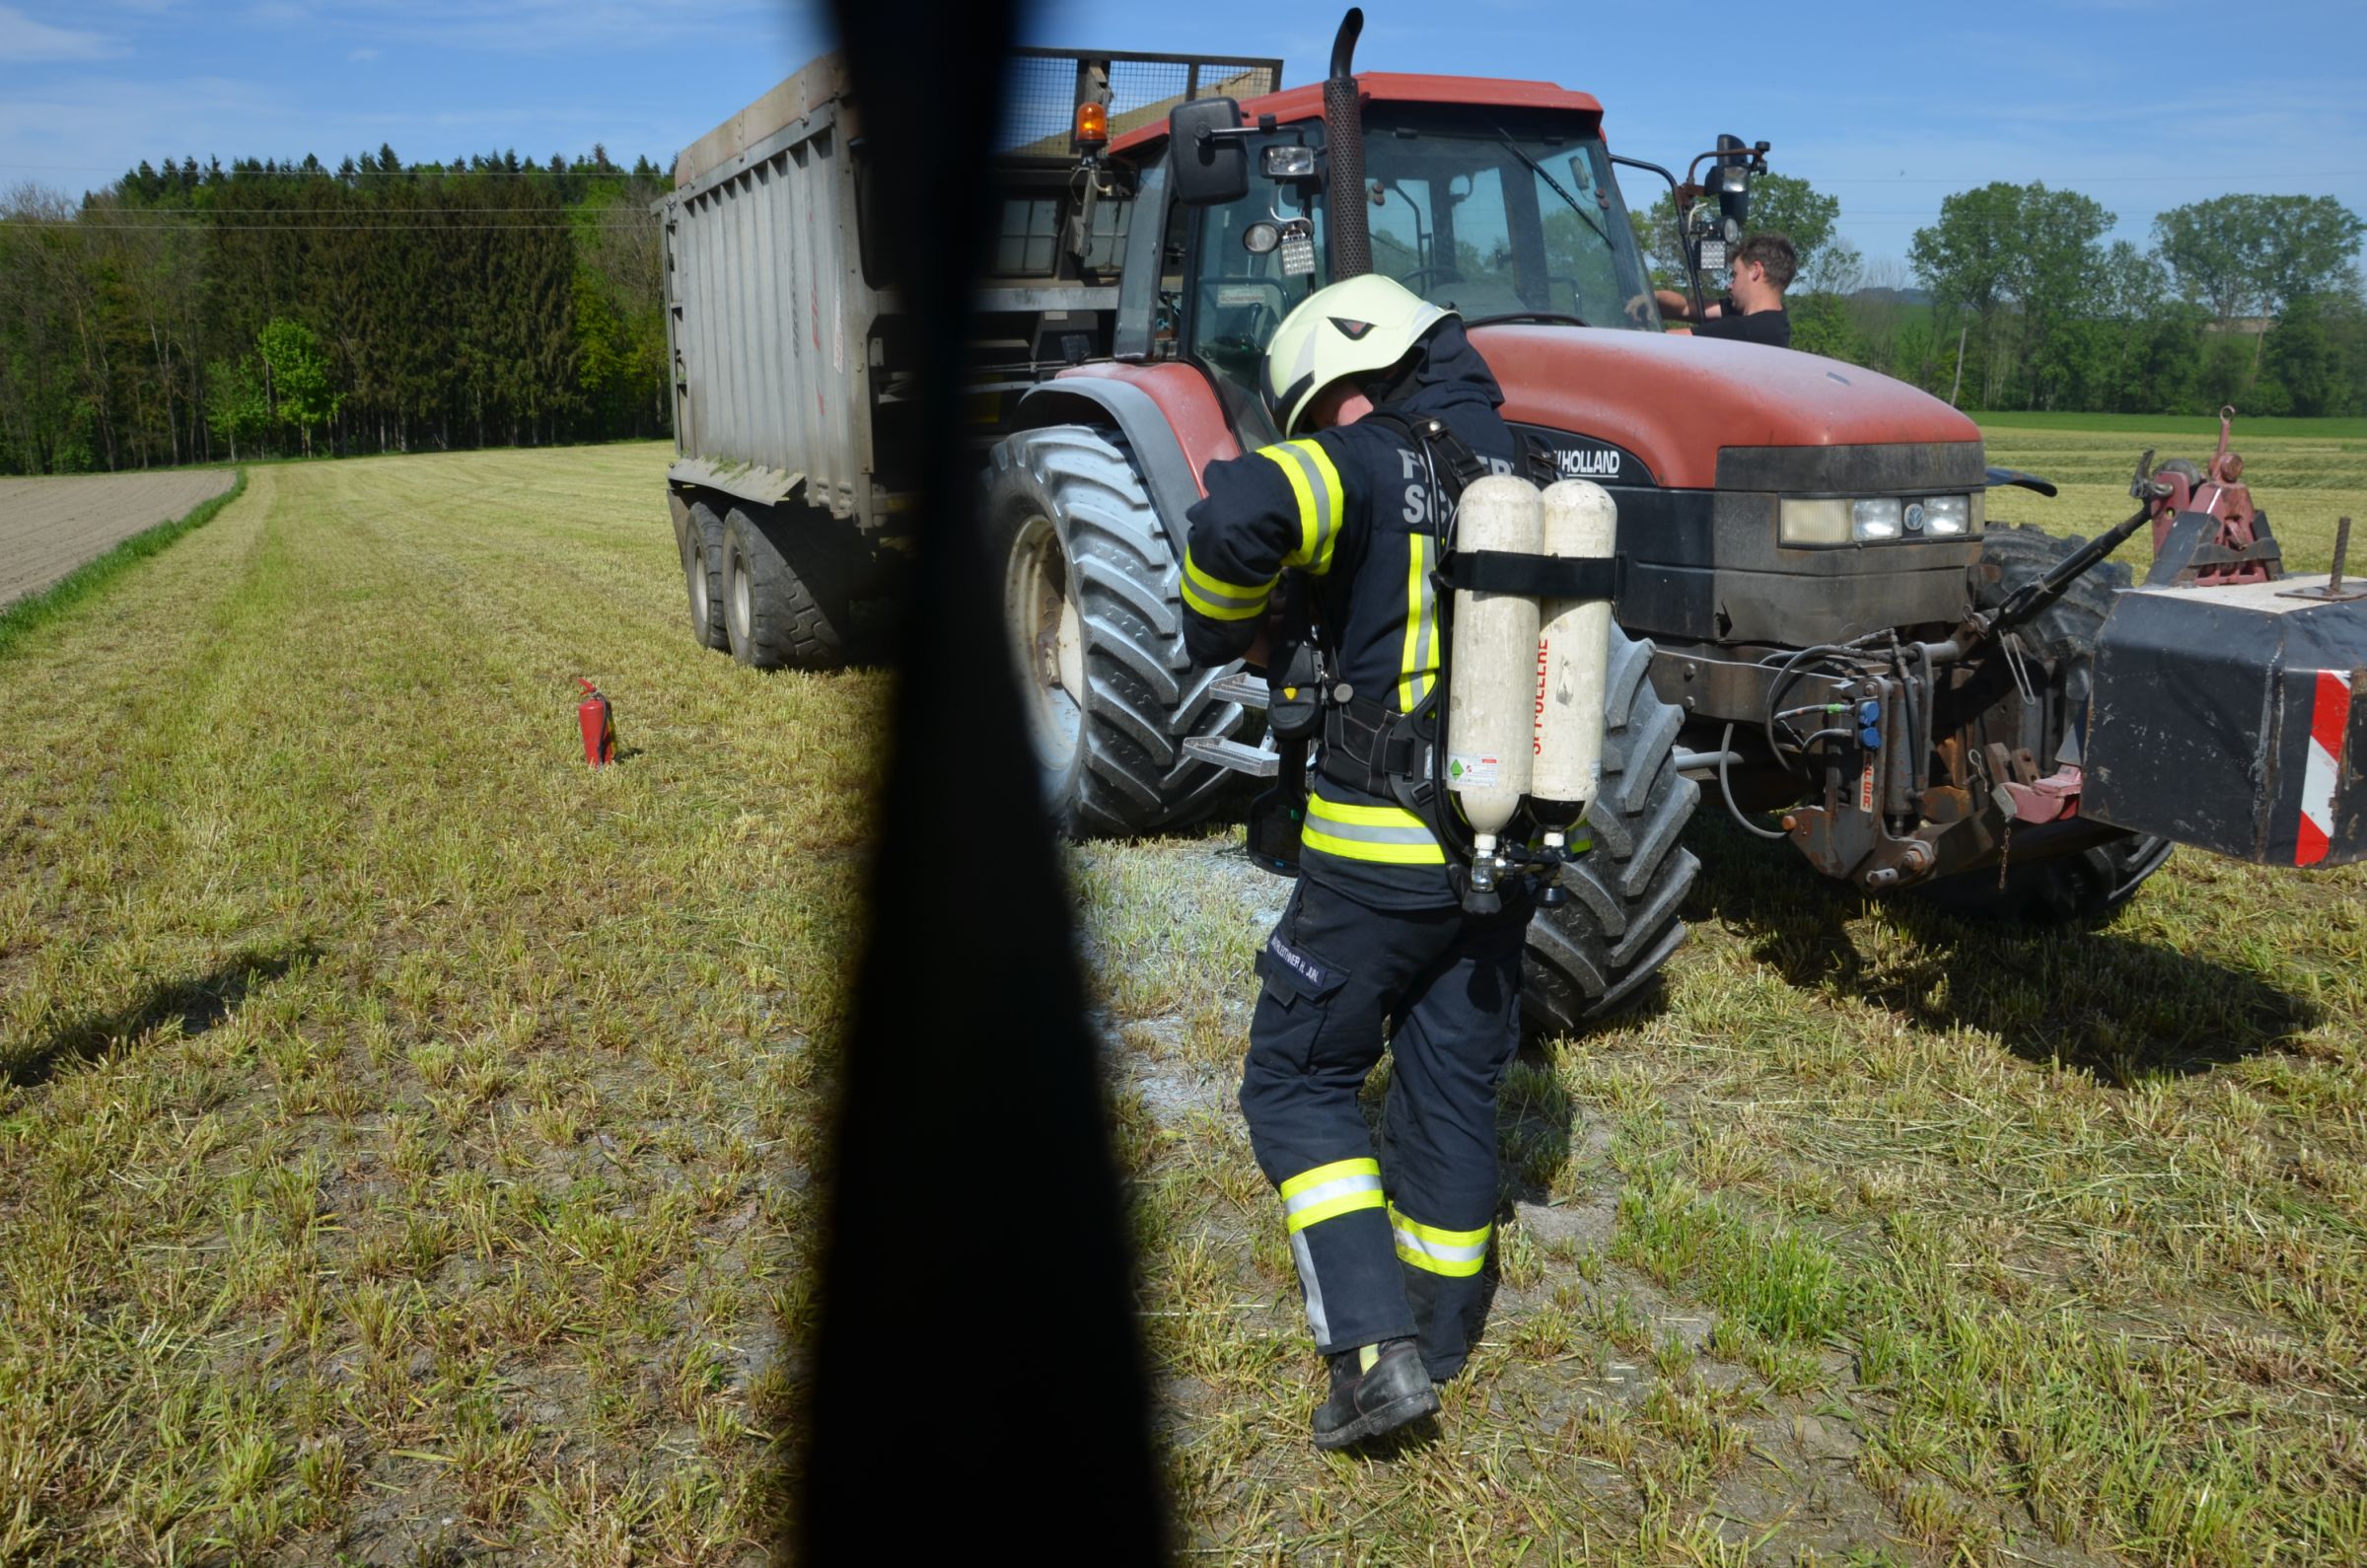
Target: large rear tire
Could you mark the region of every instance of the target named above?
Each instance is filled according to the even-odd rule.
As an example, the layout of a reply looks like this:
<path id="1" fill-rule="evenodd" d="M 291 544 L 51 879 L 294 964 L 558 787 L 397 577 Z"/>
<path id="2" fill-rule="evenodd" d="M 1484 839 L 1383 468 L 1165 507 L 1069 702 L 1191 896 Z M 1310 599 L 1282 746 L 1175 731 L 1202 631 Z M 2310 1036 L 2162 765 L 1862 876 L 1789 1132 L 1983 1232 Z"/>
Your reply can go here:
<path id="1" fill-rule="evenodd" d="M 738 663 L 759 669 L 827 670 L 845 662 L 847 601 L 828 584 L 810 582 L 811 572 L 800 572 L 788 547 L 794 542 L 791 522 L 748 506 L 733 506 L 725 520 L 722 549 L 722 613 L 730 650 Z"/>
<path id="2" fill-rule="evenodd" d="M 2003 888 L 1994 869 L 1969 872 L 1923 884 L 1916 891 L 1956 913 L 2027 923 L 2071 923 L 2101 920 L 2133 896 L 2140 885 L 2169 859 L 2173 844 L 2156 836 L 2120 832 L 2111 840 L 2076 853 L 2019 864 L 2008 858 Z M 2106 560 L 2073 581 L 2062 597 L 2019 632 L 2026 653 L 2059 663 L 2074 712 L 2085 706 L 2091 688 L 2095 644 L 2116 593 L 2130 586 L 2133 577 L 2127 565 Z M 1997 570 L 1976 572 L 1974 599 L 1979 608 L 1993 608 L 2022 587 L 2036 580 L 2085 542 L 2081 537 L 2060 538 L 2029 524 L 1991 530 L 1984 538 L 1982 565 Z"/>
<path id="3" fill-rule="evenodd" d="M 729 651 L 723 608 L 724 521 L 707 502 L 701 501 L 690 504 L 680 540 L 692 633 L 698 645 L 709 650 Z"/>
<path id="4" fill-rule="evenodd" d="M 983 498 L 988 557 L 1001 571 L 1006 625 L 1048 813 L 1070 836 L 1126 835 L 1187 820 L 1206 812 L 1228 780 L 1227 771 L 1184 752 L 1185 738 L 1230 738 L 1243 727 L 1242 707 L 1213 697 L 1211 684 L 1226 671 L 1193 669 L 1184 647 L 1179 559 L 1124 440 L 1112 429 L 1061 425 L 1017 434 L 994 447 Z"/>
<path id="5" fill-rule="evenodd" d="M 1680 841 L 1699 800 L 1699 787 L 1676 771 L 1675 747 L 1684 716 L 1680 708 L 1660 698 L 1647 677 L 1654 648 L 1648 640 L 1629 638 L 1614 625 L 1611 631 L 1602 792 L 1587 814 L 1593 846 L 1561 875 L 1570 898 L 1560 908 L 1539 910 L 1528 930 L 1523 991 L 1525 1024 L 1532 1033 L 1571 1033 L 1625 1002 L 1673 954 L 1686 935 L 1681 908 L 1697 875 L 1698 861 Z"/>

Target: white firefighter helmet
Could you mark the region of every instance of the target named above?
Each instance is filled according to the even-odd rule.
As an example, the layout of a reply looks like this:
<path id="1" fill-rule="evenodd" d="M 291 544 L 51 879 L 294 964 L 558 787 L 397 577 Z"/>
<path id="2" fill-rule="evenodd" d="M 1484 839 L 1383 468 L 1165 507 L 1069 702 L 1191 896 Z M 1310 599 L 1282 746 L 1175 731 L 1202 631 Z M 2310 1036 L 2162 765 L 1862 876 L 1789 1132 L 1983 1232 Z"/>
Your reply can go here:
<path id="1" fill-rule="evenodd" d="M 1366 274 L 1327 286 L 1308 297 L 1283 320 L 1266 349 L 1264 377 L 1268 405 L 1286 437 L 1293 434 L 1322 392 L 1342 378 L 1379 372 L 1396 364 L 1444 319 L 1456 313 L 1426 301 L 1395 280 L 1376 274 Z"/>

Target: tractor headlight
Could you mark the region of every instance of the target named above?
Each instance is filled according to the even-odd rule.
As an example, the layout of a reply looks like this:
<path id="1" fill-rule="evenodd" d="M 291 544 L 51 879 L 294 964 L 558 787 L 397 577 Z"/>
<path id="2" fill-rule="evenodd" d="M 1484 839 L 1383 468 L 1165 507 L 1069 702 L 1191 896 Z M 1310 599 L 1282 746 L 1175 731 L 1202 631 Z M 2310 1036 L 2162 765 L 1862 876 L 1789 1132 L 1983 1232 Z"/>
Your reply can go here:
<path id="1" fill-rule="evenodd" d="M 1845 500 L 1821 498 L 1785 498 L 1779 501 L 1779 543 L 1792 546 L 1844 544 L 1850 541 L 1850 503 Z"/>
<path id="2" fill-rule="evenodd" d="M 1896 497 L 1854 501 L 1851 505 L 1851 535 L 1854 539 L 1866 541 L 1896 539 L 1901 535 L 1901 503 Z"/>
<path id="3" fill-rule="evenodd" d="M 1908 506 L 1908 521 L 1911 531 L 1917 509 L 1920 514 L 1920 533 L 1934 537 L 1961 537 L 1972 533 L 1975 529 L 1969 496 L 1929 497 Z"/>
<path id="4" fill-rule="evenodd" d="M 1778 542 L 1785 546 L 1823 546 L 1943 538 L 1954 539 L 1978 535 L 1982 528 L 1981 496 L 1953 495 L 1915 498 L 1781 498 L 1778 505 Z"/>

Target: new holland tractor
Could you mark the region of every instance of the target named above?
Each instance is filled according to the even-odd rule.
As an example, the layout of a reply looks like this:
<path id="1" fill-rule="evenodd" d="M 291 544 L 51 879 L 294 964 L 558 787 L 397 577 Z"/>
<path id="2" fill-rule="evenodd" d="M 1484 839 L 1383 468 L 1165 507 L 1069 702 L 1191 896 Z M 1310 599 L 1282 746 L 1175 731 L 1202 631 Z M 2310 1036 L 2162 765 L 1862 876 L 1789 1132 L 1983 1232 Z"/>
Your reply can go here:
<path id="1" fill-rule="evenodd" d="M 995 274 L 981 286 L 973 398 L 989 534 L 1049 812 L 1072 834 L 1136 834 L 1204 816 L 1236 773 L 1272 776 L 1279 751 L 1261 737 L 1264 683 L 1249 672 L 1193 670 L 1184 654 L 1179 571 L 1204 465 L 1278 439 L 1258 391 L 1262 348 L 1293 304 L 1332 279 L 1374 269 L 1460 313 L 1506 392 L 1505 418 L 1616 501 L 1618 573 L 1602 790 L 1562 900 L 1532 924 L 1526 1003 L 1533 1028 L 1569 1029 L 1627 998 L 1677 948 L 1697 862 L 1684 841 L 1705 783 L 1752 832 L 1788 840 L 1819 874 L 2024 920 L 2094 917 L 2119 904 L 2184 841 L 2291 864 L 2310 787 L 2327 830 L 2320 863 L 2367 854 L 2367 826 L 2344 792 L 2367 704 L 2346 705 L 2367 656 L 2359 604 L 2282 598 L 2269 532 L 2204 518 L 2199 471 L 2136 474 L 2137 518 L 2093 547 L 1990 517 L 1992 487 L 2044 481 L 1989 468 L 1973 422 L 1916 388 L 1817 355 L 1665 334 L 1614 169 L 1625 164 L 1675 186 L 1687 256 L 1708 267 L 1739 230 L 1765 148 L 1723 138 L 1683 179 L 1611 151 L 1596 99 L 1546 83 L 1352 71 L 1353 12 L 1323 84 L 1278 90 L 1278 62 L 1030 52 L 1072 115 L 1006 133 Z M 696 635 L 754 664 L 819 664 L 843 656 L 859 606 L 897 557 L 905 330 L 893 300 L 869 292 L 859 217 L 865 178 L 852 103 L 817 65 L 685 155 L 667 215 L 681 454 L 670 484 Z M 2147 520 L 2178 541 L 2143 594 L 2165 600 L 2115 690 L 2099 689 L 2099 637 L 2130 576 L 2102 553 Z M 2160 763 L 2182 746 L 2249 782 L 2233 798 L 2196 802 Z M 2213 606 L 2227 655 L 2208 673 L 2187 667 L 2199 595 L 2250 594 L 2260 603 Z M 2175 694 L 2209 678 L 2227 687 L 2207 716 Z M 2331 775 L 2292 746 L 2314 730 L 2332 742 Z M 1164 70 L 1164 100 L 1127 77 Z"/>

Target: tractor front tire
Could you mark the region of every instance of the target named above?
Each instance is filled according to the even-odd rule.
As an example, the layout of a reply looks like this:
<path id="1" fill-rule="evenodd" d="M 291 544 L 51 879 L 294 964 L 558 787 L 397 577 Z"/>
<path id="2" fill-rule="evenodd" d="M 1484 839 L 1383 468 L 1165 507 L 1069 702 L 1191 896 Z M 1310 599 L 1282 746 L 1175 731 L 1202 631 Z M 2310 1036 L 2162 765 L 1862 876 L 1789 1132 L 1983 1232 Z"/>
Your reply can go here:
<path id="1" fill-rule="evenodd" d="M 2002 888 L 1995 868 L 1967 872 L 1921 885 L 1918 893 L 1955 913 L 2033 924 L 2094 923 L 2117 909 L 2169 859 L 2173 844 L 2157 836 L 2125 832 L 2076 853 L 2017 864 L 2009 854 Z M 2116 593 L 2130 586 L 2133 574 L 2125 564 L 2107 560 L 2075 579 L 2061 597 L 2020 632 L 2027 653 L 2056 662 L 2065 672 L 2074 712 L 2085 707 L 2092 686 L 2095 644 Z M 1984 538 L 1982 566 L 1995 568 L 1996 582 L 1983 570 L 1975 579 L 1975 606 L 1992 610 L 2085 543 L 2083 537 L 2060 538 L 2029 524 L 1991 530 Z"/>
<path id="2" fill-rule="evenodd" d="M 846 601 L 827 584 L 813 581 L 814 571 L 801 572 L 791 553 L 794 523 L 766 510 L 737 504 L 725 519 L 721 556 L 722 613 L 730 651 L 737 662 L 757 669 L 828 670 L 845 662 Z M 813 526 L 828 526 L 817 518 Z"/>
<path id="3" fill-rule="evenodd" d="M 690 504 L 680 543 L 693 639 L 700 647 L 711 650 L 729 651 L 723 605 L 724 521 L 706 501 Z"/>
<path id="4" fill-rule="evenodd" d="M 1131 835 L 1204 815 L 1228 781 L 1227 771 L 1185 752 L 1186 738 L 1231 738 L 1244 726 L 1243 708 L 1213 696 L 1212 683 L 1229 670 L 1194 669 L 1184 649 L 1180 559 L 1123 437 L 1109 428 L 1069 425 L 1021 432 L 996 445 L 983 481 L 987 558 L 1001 579 L 1004 621 L 1049 817 L 1063 833 L 1073 837 Z"/>
<path id="5" fill-rule="evenodd" d="M 1620 1005 L 1669 959 L 1686 937 L 1681 908 L 1698 874 L 1698 859 L 1680 842 L 1699 800 L 1699 786 L 1676 770 L 1675 750 L 1683 710 L 1659 697 L 1647 677 L 1654 648 L 1648 640 L 1630 638 L 1614 625 L 1611 631 L 1602 789 L 1587 815 L 1592 846 L 1561 874 L 1567 903 L 1537 912 L 1528 930 L 1523 991 L 1525 1025 L 1533 1034 L 1572 1033 Z"/>

